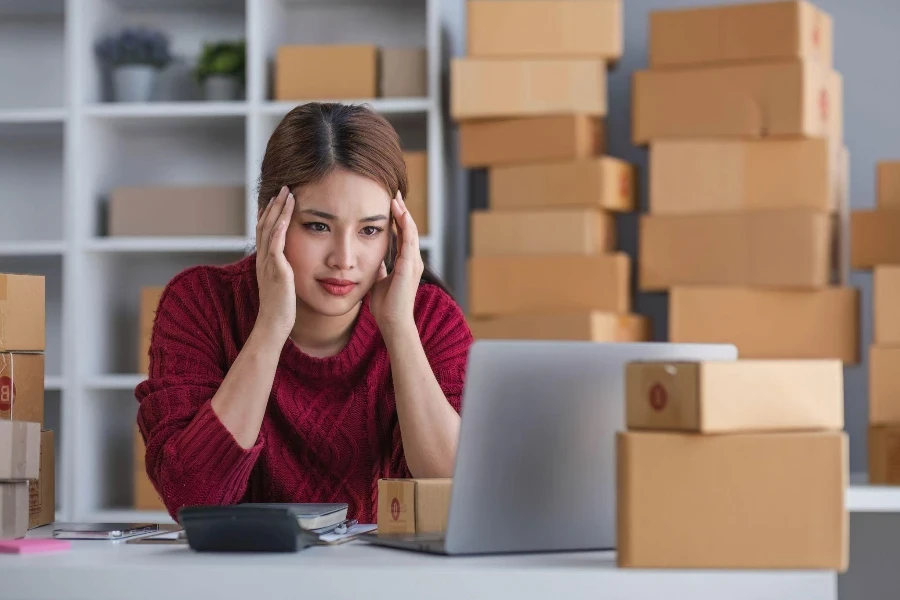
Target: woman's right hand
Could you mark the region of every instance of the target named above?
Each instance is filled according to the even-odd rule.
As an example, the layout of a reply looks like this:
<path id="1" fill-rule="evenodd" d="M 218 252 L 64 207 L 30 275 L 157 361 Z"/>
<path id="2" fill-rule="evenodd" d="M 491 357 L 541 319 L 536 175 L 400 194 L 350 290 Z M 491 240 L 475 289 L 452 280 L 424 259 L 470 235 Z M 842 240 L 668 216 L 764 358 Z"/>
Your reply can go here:
<path id="1" fill-rule="evenodd" d="M 259 218 L 256 229 L 257 250 L 256 265 L 260 302 L 259 314 L 257 318 L 257 328 L 263 327 L 266 334 L 275 336 L 282 343 L 286 340 L 294 326 L 296 315 L 296 298 L 293 271 L 284 254 L 286 232 L 294 209 L 295 199 L 285 185 L 276 197 L 271 199 Z"/>

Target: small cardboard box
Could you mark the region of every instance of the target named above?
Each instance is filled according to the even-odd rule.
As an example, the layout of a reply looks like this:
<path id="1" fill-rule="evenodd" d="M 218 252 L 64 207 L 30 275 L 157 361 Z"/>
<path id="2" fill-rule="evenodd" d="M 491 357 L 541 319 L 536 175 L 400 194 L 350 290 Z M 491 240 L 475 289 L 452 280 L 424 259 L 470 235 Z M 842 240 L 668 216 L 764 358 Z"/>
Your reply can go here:
<path id="1" fill-rule="evenodd" d="M 29 529 L 49 524 L 55 522 L 55 451 L 53 431 L 47 430 L 41 432 L 40 439 L 40 466 L 38 478 L 30 480 L 28 488 L 29 500 Z"/>
<path id="2" fill-rule="evenodd" d="M 657 139 L 679 137 L 713 137 L 720 136 L 754 138 L 773 136 L 818 137 L 842 140 L 842 80 L 839 73 L 812 62 L 791 61 L 675 70 L 647 70 L 634 72 L 632 92 L 632 133 L 634 144 L 640 145 Z"/>
<path id="3" fill-rule="evenodd" d="M 847 435 L 842 432 L 830 432 L 760 433 L 713 435 L 649 432 L 619 433 L 617 440 L 618 487 L 617 500 L 617 560 L 620 567 L 654 568 L 765 569 L 825 569 L 845 572 L 848 561 L 848 513 L 844 500 L 849 477 Z"/>
<path id="4" fill-rule="evenodd" d="M 29 497 L 27 481 L 18 481 L 12 482 L 0 481 L 0 538 L 15 539 L 24 538 L 27 532 L 29 520 Z"/>
<path id="5" fill-rule="evenodd" d="M 274 97 L 278 101 L 350 98 L 359 99 L 376 98 L 378 90 L 378 49 L 375 45 L 361 44 L 357 45 L 291 45 L 281 46 L 277 49 L 274 70 Z"/>
<path id="6" fill-rule="evenodd" d="M 843 364 L 833 360 L 757 360 L 682 362 L 637 362 L 626 364 L 626 425 L 629 430 L 661 430 L 706 433 L 794 430 L 842 430 L 844 425 Z"/>
<path id="7" fill-rule="evenodd" d="M 651 11 L 649 25 L 649 60 L 651 68 L 720 63 L 769 61 L 791 59 L 809 59 L 830 67 L 832 63 L 832 18 L 808 2 L 782 1 L 699 8 Z"/>
<path id="8" fill-rule="evenodd" d="M 606 151 L 605 121 L 583 115 L 561 115 L 557 116 L 462 122 L 459 127 L 460 164 L 465 167 L 480 167 L 584 158 L 599 155 Z"/>
<path id="9" fill-rule="evenodd" d="M 649 321 L 645 316 L 634 314 L 621 314 L 597 311 L 584 311 L 580 312 L 531 314 L 481 318 L 470 318 L 468 323 L 475 339 L 538 340 L 564 340 L 610 342 L 637 342 L 650 340 Z"/>
<path id="10" fill-rule="evenodd" d="M 134 508 L 138 510 L 163 511 L 167 510 L 148 476 L 146 471 L 145 456 L 146 451 L 144 441 L 139 429 L 135 424 L 134 431 L 134 443 L 133 447 L 134 459 L 134 478 L 133 482 Z"/>
<path id="11" fill-rule="evenodd" d="M 0 481 L 13 481 L 35 479 L 39 477 L 40 461 L 41 425 L 35 422 L 17 421 L 6 421 L 0 420 Z"/>
<path id="12" fill-rule="evenodd" d="M 873 343 L 880 345 L 900 345 L 900 265 L 884 265 L 875 267 L 873 271 Z"/>
<path id="13" fill-rule="evenodd" d="M 892 161 L 881 161 L 876 164 L 876 206 L 879 208 L 900 208 L 900 160 L 894 160 Z"/>
<path id="14" fill-rule="evenodd" d="M 453 58 L 451 62 L 451 114 L 455 120 L 556 115 L 573 113 L 601 117 L 607 112 L 607 83 L 606 64 L 600 59 L 498 59 Z"/>
<path id="15" fill-rule="evenodd" d="M 593 57 L 612 62 L 620 58 L 623 51 L 623 19 L 622 0 L 509 0 L 502 2 L 491 0 L 471 0 L 466 3 L 467 15 L 467 56 L 483 58 L 569 58 Z"/>
<path id="16" fill-rule="evenodd" d="M 837 153 L 827 139 L 792 139 L 750 140 L 709 138 L 705 139 L 670 139 L 651 142 L 649 156 L 649 207 L 651 213 L 659 215 L 801 208 L 830 212 L 837 210 L 842 171 L 838 168 Z"/>
<path id="17" fill-rule="evenodd" d="M 427 64 L 427 50 L 423 48 L 381 48 L 380 53 L 380 89 L 382 97 L 428 97 Z"/>
<path id="18" fill-rule="evenodd" d="M 489 173 L 489 206 L 496 209 L 556 208 L 568 207 L 596 208 L 617 212 L 629 212 L 635 209 L 636 170 L 630 163 L 610 156 L 588 158 L 564 161 L 493 167 Z"/>
<path id="19" fill-rule="evenodd" d="M 868 426 L 868 479 L 870 484 L 900 485 L 900 424 L 874 425 Z"/>
<path id="20" fill-rule="evenodd" d="M 407 196 L 404 200 L 411 215 L 415 222 L 420 235 L 427 235 L 429 230 L 428 207 L 428 185 L 427 153 L 422 151 L 404 152 L 404 160 L 406 164 L 408 183 Z"/>
<path id="21" fill-rule="evenodd" d="M 853 210 L 850 217 L 851 259 L 851 267 L 855 269 L 870 269 L 879 265 L 900 264 L 900 209 L 878 209 L 874 210 Z"/>
<path id="22" fill-rule="evenodd" d="M 670 342 L 729 343 L 736 345 L 740 358 L 773 359 L 836 358 L 850 365 L 859 361 L 859 292 L 852 287 L 832 287 L 808 291 L 794 291 L 740 287 L 704 286 L 673 287 L 669 299 L 669 327 L 668 338 Z"/>
<path id="23" fill-rule="evenodd" d="M 12 353 L 0 352 L 0 420 L 30 421 L 43 426 L 44 422 L 45 370 L 45 355 L 40 353 Z"/>
<path id="24" fill-rule="evenodd" d="M 149 352 L 153 326 L 156 312 L 161 296 L 165 288 L 164 286 L 148 286 L 141 289 L 140 304 L 139 331 L 139 360 L 138 373 L 147 374 L 149 370 Z"/>
<path id="25" fill-rule="evenodd" d="M 440 533 L 446 531 L 452 487 L 452 479 L 380 479 L 378 483 L 378 499 L 377 518 L 378 534 Z"/>
<path id="26" fill-rule="evenodd" d="M 0 274 L 0 352 L 14 351 L 19 352 L 43 352 L 45 348 L 45 277 L 37 275 Z"/>
<path id="27" fill-rule="evenodd" d="M 900 346 L 886 346 L 872 345 L 869 349 L 869 424 L 876 425 L 900 424 Z"/>
<path id="28" fill-rule="evenodd" d="M 475 257 L 469 258 L 469 308 L 473 317 L 513 315 L 517 314 L 595 310 L 622 313 L 631 312 L 630 273 L 630 256 L 621 252 L 588 256 L 582 255 Z"/>
<path id="29" fill-rule="evenodd" d="M 677 285 L 750 285 L 768 287 L 812 288 L 825 286 L 831 281 L 835 265 L 833 259 L 834 221 L 828 213 L 796 209 L 792 210 L 692 215 L 642 215 L 639 230 L 639 289 L 646 291 L 664 290 Z"/>
<path id="30" fill-rule="evenodd" d="M 559 209 L 482 210 L 471 212 L 471 256 L 549 255 L 558 254 L 580 254 L 591 255 L 614 251 L 616 244 L 615 218 L 612 214 L 593 209 L 577 208 L 557 208 Z M 541 230 L 541 235 L 534 234 Z"/>
<path id="31" fill-rule="evenodd" d="M 109 236 L 115 236 L 203 236 L 244 236 L 246 228 L 246 201 L 245 188 L 241 186 L 151 186 L 145 187 L 119 187 L 111 190 L 109 204 Z"/>

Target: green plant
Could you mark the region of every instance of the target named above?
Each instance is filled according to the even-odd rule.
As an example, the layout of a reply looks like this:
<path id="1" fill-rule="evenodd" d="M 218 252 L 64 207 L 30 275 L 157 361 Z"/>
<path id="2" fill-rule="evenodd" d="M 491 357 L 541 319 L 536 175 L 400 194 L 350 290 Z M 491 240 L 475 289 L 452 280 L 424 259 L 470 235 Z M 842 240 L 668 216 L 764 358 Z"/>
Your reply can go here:
<path id="1" fill-rule="evenodd" d="M 237 77 L 243 84 L 245 77 L 246 53 L 246 45 L 244 40 L 234 41 L 210 42 L 205 43 L 195 71 L 196 80 L 202 84 L 205 79 L 212 75 L 219 75 Z"/>

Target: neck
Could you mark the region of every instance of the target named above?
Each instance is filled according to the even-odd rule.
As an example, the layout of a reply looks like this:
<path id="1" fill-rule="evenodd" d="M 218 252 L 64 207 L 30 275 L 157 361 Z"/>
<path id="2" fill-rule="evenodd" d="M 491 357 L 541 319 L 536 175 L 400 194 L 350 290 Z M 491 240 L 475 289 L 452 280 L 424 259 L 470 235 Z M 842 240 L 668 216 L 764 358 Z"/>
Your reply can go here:
<path id="1" fill-rule="evenodd" d="M 352 334 L 355 322 L 361 307 L 361 303 L 356 305 L 351 311 L 344 315 L 334 317 L 323 315 L 314 311 L 298 301 L 296 320 L 289 338 L 305 353 L 313 357 L 322 358 L 336 355 L 346 346 Z"/>

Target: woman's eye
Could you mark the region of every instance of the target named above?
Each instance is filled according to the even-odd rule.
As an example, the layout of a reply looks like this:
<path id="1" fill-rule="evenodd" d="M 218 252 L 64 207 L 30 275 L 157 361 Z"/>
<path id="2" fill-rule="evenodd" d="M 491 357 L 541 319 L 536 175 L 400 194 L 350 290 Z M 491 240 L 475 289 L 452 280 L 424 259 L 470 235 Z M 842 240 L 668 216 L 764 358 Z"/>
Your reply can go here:
<path id="1" fill-rule="evenodd" d="M 363 235 L 367 237 L 373 237 L 383 231 L 381 228 L 373 226 L 368 226 L 362 229 Z"/>
<path id="2" fill-rule="evenodd" d="M 309 223 L 305 224 L 305 227 L 309 230 L 315 232 L 324 232 L 328 231 L 328 227 L 326 224 L 319 222 Z"/>

